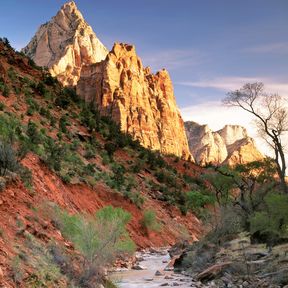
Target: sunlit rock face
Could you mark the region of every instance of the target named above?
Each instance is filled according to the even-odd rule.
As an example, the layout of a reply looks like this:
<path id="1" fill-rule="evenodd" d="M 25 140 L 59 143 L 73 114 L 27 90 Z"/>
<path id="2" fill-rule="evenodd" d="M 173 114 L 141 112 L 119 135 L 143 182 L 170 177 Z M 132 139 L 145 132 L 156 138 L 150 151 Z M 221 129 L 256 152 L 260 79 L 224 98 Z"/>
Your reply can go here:
<path id="1" fill-rule="evenodd" d="M 227 125 L 221 130 L 214 132 L 206 125 L 200 125 L 195 122 L 189 121 L 184 123 L 188 140 L 190 151 L 194 157 L 196 162 L 202 165 L 206 165 L 210 163 L 215 165 L 222 164 L 227 164 L 232 166 L 236 164 L 243 164 L 263 159 L 263 155 L 258 150 L 253 139 L 249 137 L 245 128 L 237 125 Z"/>
<path id="2" fill-rule="evenodd" d="M 136 54 L 134 45 L 116 43 L 110 53 L 97 38 L 91 27 L 86 23 L 74 2 L 66 3 L 51 21 L 41 26 L 29 44 L 23 49 L 24 53 L 31 57 L 40 66 L 47 66 L 52 74 L 64 85 L 76 86 L 77 92 L 85 101 L 94 103 L 103 115 L 107 115 L 120 124 L 122 131 L 131 134 L 134 139 L 138 139 L 143 146 L 167 154 L 173 154 L 186 159 L 191 158 L 183 122 L 177 107 L 170 77 L 166 70 L 162 70 L 153 75 L 149 68 L 144 68 L 140 59 Z"/>
<path id="3" fill-rule="evenodd" d="M 94 103 L 100 110 L 101 114 L 111 116 L 116 122 L 120 124 L 122 131 L 126 132 L 132 135 L 134 139 L 138 139 L 143 146 L 154 150 L 158 150 L 165 154 L 173 154 L 188 159 L 190 154 L 183 121 L 176 104 L 171 80 L 167 70 L 162 70 L 153 75 L 149 68 L 144 68 L 140 59 L 136 53 L 135 47 L 132 45 L 116 43 L 113 48 L 104 61 L 83 67 L 80 79 L 77 85 L 77 93 L 88 102 Z"/>
<path id="4" fill-rule="evenodd" d="M 55 17 L 54 17 L 48 22 L 40 26 L 40 27 L 30 42 L 22 51 L 28 56 L 34 60 L 37 65 L 48 67 L 52 75 L 57 77 L 59 81 L 66 85 L 72 86 L 76 85 L 79 78 L 82 65 L 96 63 L 104 59 L 109 52 L 96 36 L 92 29 L 87 23 L 73 1 L 65 4 L 62 7 Z"/>

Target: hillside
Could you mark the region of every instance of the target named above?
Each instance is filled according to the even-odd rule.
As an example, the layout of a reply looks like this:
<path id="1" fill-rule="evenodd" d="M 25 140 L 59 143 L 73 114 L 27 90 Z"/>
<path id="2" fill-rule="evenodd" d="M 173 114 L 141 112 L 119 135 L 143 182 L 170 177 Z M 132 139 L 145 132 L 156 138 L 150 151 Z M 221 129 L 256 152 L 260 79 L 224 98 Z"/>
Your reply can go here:
<path id="1" fill-rule="evenodd" d="M 191 213 L 184 192 L 203 184 L 197 179 L 202 168 L 173 156 L 163 158 L 159 153 L 148 150 L 135 141 L 127 134 L 123 134 L 115 123 L 80 100 L 73 89 L 65 88 L 44 69 L 37 67 L 35 63 L 21 53 L 13 51 L 7 40 L 3 38 L 0 42 L 0 101 L 1 105 L 0 120 L 0 143 L 7 161 L 5 170 L 1 168 L 0 217 L 1 228 L 0 241 L 0 275 L 5 287 L 15 287 L 27 283 L 40 276 L 36 265 L 32 265 L 36 260 L 27 241 L 32 239 L 42 247 L 55 242 L 70 254 L 75 253 L 72 244 L 65 239 L 51 218 L 42 208 L 49 202 L 53 202 L 70 213 L 84 212 L 92 214 L 102 207 L 109 205 L 121 207 L 130 213 L 132 217 L 128 225 L 129 234 L 139 248 L 170 245 L 190 234 L 190 240 L 195 240 L 202 234 L 202 223 Z M 149 209 L 155 211 L 158 220 L 161 224 L 161 232 L 145 231 L 141 225 L 142 214 Z M 66 285 L 59 282 L 56 286 Z"/>

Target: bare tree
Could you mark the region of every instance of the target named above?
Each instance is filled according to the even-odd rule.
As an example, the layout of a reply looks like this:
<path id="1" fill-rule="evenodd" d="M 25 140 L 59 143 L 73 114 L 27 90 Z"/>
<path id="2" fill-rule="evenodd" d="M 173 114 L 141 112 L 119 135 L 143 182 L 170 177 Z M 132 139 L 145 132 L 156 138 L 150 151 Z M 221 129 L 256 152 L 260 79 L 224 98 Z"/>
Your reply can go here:
<path id="1" fill-rule="evenodd" d="M 277 171 L 284 192 L 288 193 L 287 185 L 285 181 L 285 175 L 286 165 L 283 141 L 283 136 L 288 130 L 288 110 L 283 97 L 276 94 L 266 93 L 264 89 L 264 84 L 260 82 L 254 83 L 247 83 L 240 89 L 235 91 L 229 92 L 223 102 L 226 106 L 239 107 L 253 115 L 258 129 L 259 135 L 262 136 L 273 150 L 275 155 L 274 159 L 277 166 Z"/>

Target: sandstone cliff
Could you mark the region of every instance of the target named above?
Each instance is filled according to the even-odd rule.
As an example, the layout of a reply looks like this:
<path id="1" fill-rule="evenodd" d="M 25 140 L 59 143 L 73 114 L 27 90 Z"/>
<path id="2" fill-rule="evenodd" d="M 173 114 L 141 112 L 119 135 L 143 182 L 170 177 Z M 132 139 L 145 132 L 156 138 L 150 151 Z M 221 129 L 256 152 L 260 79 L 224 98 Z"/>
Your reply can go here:
<path id="1" fill-rule="evenodd" d="M 145 147 L 160 151 L 166 154 L 173 154 L 186 159 L 191 158 L 183 122 L 176 104 L 171 80 L 167 71 L 163 70 L 153 75 L 148 68 L 144 68 L 141 61 L 137 55 L 134 46 L 125 44 L 115 44 L 110 54 L 97 38 L 91 27 L 85 21 L 73 1 L 64 5 L 51 21 L 41 26 L 31 42 L 23 49 L 24 53 L 31 57 L 39 66 L 48 66 L 52 74 L 65 85 L 77 86 L 77 93 L 88 102 L 93 102 L 103 115 L 111 116 L 121 127 L 123 131 L 129 133 Z"/>
<path id="2" fill-rule="evenodd" d="M 177 107 L 174 95 L 172 83 L 169 75 L 166 70 L 159 71 L 155 75 L 151 73 L 150 68 L 144 68 L 140 59 L 137 55 L 134 46 L 126 44 L 120 44 L 116 43 L 113 48 L 104 61 L 95 64 L 83 66 L 80 79 L 77 85 L 77 93 L 88 102 L 92 102 L 96 104 L 103 115 L 109 115 L 118 123 L 120 123 L 122 131 L 129 133 L 145 147 L 160 151 L 166 154 L 173 154 L 187 159 L 190 154 L 183 121 Z"/>
<path id="3" fill-rule="evenodd" d="M 73 1 L 63 5 L 60 11 L 50 21 L 45 24 L 41 25 L 36 34 L 29 43 L 22 51 L 28 56 L 34 60 L 37 65 L 48 67 L 52 75 L 57 77 L 64 85 L 76 85 L 80 75 L 81 68 L 83 64 L 90 64 L 98 62 L 104 59 L 108 53 L 108 51 L 96 36 L 91 27 L 86 22 Z"/>
<path id="4" fill-rule="evenodd" d="M 200 125 L 189 120 L 185 125 L 186 132 L 189 144 L 190 151 L 198 164 L 205 165 L 209 163 L 216 164 L 224 164 L 233 165 L 238 163 L 243 164 L 264 158 L 255 145 L 254 140 L 250 137 L 249 137 L 245 128 L 237 125 L 227 125 L 221 130 L 214 132 L 206 125 Z"/>

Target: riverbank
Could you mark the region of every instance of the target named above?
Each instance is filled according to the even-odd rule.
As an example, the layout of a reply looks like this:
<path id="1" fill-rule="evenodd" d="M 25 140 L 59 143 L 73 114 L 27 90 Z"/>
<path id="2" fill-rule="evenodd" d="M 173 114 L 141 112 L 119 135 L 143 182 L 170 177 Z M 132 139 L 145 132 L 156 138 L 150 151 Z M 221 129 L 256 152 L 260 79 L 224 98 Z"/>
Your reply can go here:
<path id="1" fill-rule="evenodd" d="M 214 287 L 210 285 L 205 285 L 200 282 L 194 281 L 190 276 L 186 276 L 181 273 L 175 273 L 172 265 L 170 256 L 167 248 L 164 248 L 155 250 L 156 249 L 145 250 L 136 253 L 136 262 L 131 269 L 118 269 L 118 271 L 114 272 L 110 275 L 112 280 L 116 283 L 118 288 L 136 288 L 143 287 L 147 288 L 160 287 L 177 287 L 181 288 L 193 287 L 195 288 Z"/>

